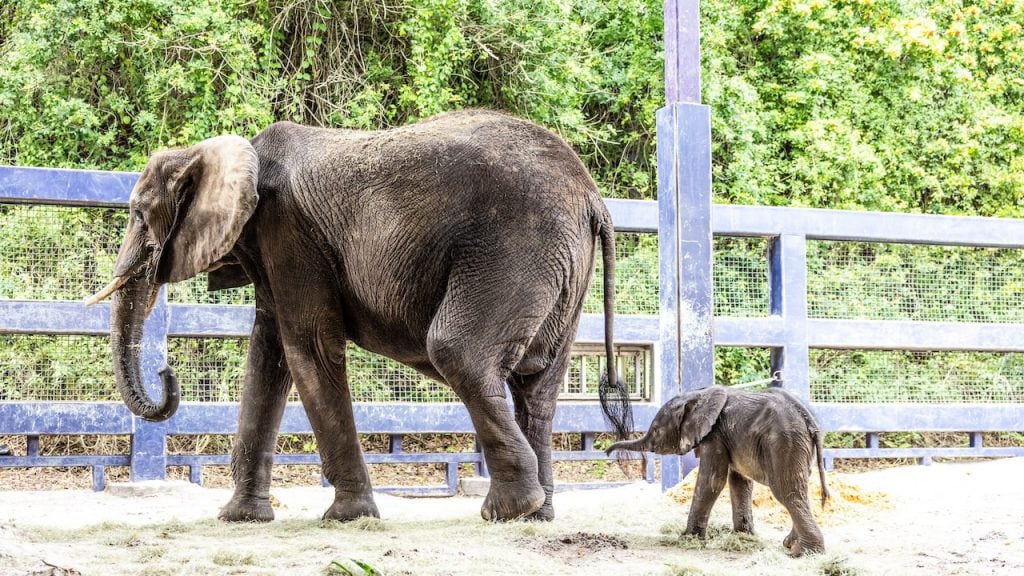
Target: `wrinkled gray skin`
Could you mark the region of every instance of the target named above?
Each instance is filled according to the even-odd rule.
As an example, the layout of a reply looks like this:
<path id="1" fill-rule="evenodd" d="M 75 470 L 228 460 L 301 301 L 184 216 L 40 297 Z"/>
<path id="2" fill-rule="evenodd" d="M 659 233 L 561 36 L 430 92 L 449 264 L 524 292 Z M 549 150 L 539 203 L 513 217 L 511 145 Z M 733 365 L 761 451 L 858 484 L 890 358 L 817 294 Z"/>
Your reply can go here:
<path id="1" fill-rule="evenodd" d="M 806 552 L 824 552 L 824 540 L 812 514 L 807 494 L 809 472 L 815 457 L 823 488 L 822 505 L 828 497 L 823 463 L 821 433 L 813 416 L 796 396 L 780 388 L 771 388 L 756 392 L 715 386 L 677 396 L 668 401 L 658 412 L 645 436 L 635 441 L 617 442 L 607 449 L 608 453 L 617 450 L 650 451 L 660 454 L 685 454 L 694 448 L 701 462 L 685 533 L 705 537 L 708 520 L 713 505 L 728 480 L 733 510 L 733 523 L 735 531 L 753 533 L 752 503 L 753 481 L 767 485 L 777 500 L 785 506 L 793 520 L 793 527 L 782 543 L 794 558 Z"/>
<path id="2" fill-rule="evenodd" d="M 605 265 L 606 348 L 611 353 L 614 238 L 610 217 L 580 159 L 559 137 L 531 123 L 485 111 L 463 111 L 383 132 L 317 129 L 285 122 L 273 124 L 250 142 L 232 135 L 209 139 L 187 149 L 154 154 L 130 197 L 131 219 L 117 261 L 114 281 L 89 302 L 113 295 L 111 332 L 116 381 L 129 409 L 145 419 L 163 420 L 174 414 L 180 392 L 172 370 L 163 370 L 164 394 L 158 403 L 148 399 L 140 376 L 138 345 L 146 315 L 160 286 L 208 271 L 210 290 L 255 284 L 256 308 L 232 462 L 235 494 L 219 515 L 228 521 L 268 521 L 274 517 L 268 497 L 275 440 L 291 383 L 295 383 L 319 445 L 324 474 L 335 488 L 335 499 L 324 517 L 343 520 L 378 515 L 357 435 L 346 374 L 346 342 L 391 358 L 450 385 L 468 408 L 491 473 L 491 487 L 482 509 L 484 519 L 553 518 L 550 434 L 556 401 L 600 239 Z M 505 399 L 506 383 L 513 397 L 514 416 Z"/>

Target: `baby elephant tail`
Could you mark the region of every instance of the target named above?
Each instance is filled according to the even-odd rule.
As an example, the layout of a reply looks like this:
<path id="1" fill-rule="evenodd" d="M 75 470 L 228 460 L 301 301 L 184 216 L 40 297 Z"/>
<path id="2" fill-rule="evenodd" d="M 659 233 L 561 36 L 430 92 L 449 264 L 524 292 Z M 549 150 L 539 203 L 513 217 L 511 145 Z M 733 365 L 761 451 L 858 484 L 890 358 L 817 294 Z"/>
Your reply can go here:
<path id="1" fill-rule="evenodd" d="M 823 509 L 830 495 L 826 483 L 823 455 L 823 445 L 822 434 L 820 430 L 815 427 L 810 430 L 813 441 L 815 445 L 815 449 L 817 456 L 817 464 L 821 486 L 821 504 Z"/>

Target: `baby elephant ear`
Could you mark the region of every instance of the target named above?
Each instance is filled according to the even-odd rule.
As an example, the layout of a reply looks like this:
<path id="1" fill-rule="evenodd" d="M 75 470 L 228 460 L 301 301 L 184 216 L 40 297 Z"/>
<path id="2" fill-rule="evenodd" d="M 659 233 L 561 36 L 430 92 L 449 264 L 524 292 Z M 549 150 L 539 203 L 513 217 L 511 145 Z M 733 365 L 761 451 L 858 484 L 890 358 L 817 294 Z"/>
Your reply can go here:
<path id="1" fill-rule="evenodd" d="M 692 394 L 693 398 L 688 400 L 683 419 L 680 425 L 680 455 L 688 452 L 702 440 L 710 432 L 726 402 L 727 396 L 726 389 L 718 386 L 713 386 Z"/>
<path id="2" fill-rule="evenodd" d="M 206 270 L 230 252 L 257 205 L 257 184 L 258 162 L 254 149 L 245 138 L 230 135 L 211 138 L 201 142 L 184 151 L 189 157 L 187 165 L 177 180 L 184 183 L 174 192 L 176 209 L 173 228 L 164 244 L 157 279 L 161 282 L 176 282 L 190 278 Z"/>

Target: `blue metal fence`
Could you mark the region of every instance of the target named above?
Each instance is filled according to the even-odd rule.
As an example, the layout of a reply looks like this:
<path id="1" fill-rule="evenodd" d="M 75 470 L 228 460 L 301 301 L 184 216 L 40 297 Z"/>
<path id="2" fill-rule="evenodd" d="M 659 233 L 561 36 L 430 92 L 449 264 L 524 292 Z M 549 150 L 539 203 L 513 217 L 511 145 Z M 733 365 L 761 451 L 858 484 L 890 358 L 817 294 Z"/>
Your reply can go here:
<path id="1" fill-rule="evenodd" d="M 618 230 L 660 234 L 662 310 L 660 316 L 616 316 L 616 342 L 651 346 L 658 359 L 654 399 L 635 405 L 638 428 L 645 428 L 661 402 L 682 390 L 701 387 L 713 379 L 713 346 L 767 347 L 773 351 L 771 372 L 781 375 L 781 385 L 810 400 L 809 358 L 811 349 L 926 350 L 963 350 L 1024 353 L 1024 325 L 808 318 L 807 309 L 807 242 L 819 240 L 957 245 L 1024 249 L 1024 220 L 890 214 L 820 210 L 706 205 L 709 217 L 702 223 L 699 209 L 675 208 L 666 193 L 660 202 L 607 200 Z M 188 466 L 192 481 L 199 481 L 203 465 L 227 464 L 228 455 L 167 455 L 167 436 L 185 434 L 232 434 L 236 428 L 237 404 L 186 402 L 169 422 L 151 423 L 135 418 L 117 402 L 0 402 L 0 435 L 27 435 L 27 454 L 0 458 L 0 467 L 51 466 L 91 466 L 96 488 L 102 487 L 105 466 L 129 466 L 135 479 L 162 478 L 168 466 Z M 963 404 L 863 404 L 811 403 L 824 429 L 866 433 L 865 449 L 827 449 L 827 458 L 969 456 L 1024 455 L 1024 448 L 983 447 L 981 432 L 1024 429 L 1024 405 L 1013 403 Z M 421 493 L 453 493 L 459 464 L 481 465 L 480 453 L 421 454 L 401 452 L 402 434 L 474 432 L 462 404 L 358 403 L 354 409 L 361 433 L 385 433 L 392 437 L 390 453 L 366 455 L 368 463 L 440 463 L 447 467 L 445 485 L 414 489 Z M 711 317 L 710 262 L 711 238 L 702 236 L 704 224 L 717 236 L 767 238 L 769 316 L 757 318 Z M 136 175 L 85 171 L 14 168 L 0 168 L 0 203 L 124 207 Z M 143 352 L 144 372 L 151 375 L 165 361 L 168 337 L 248 336 L 253 317 L 253 307 L 170 303 L 162 293 L 147 325 Z M 78 302 L 0 300 L 0 333 L 106 335 L 109 329 L 109 306 L 102 304 L 88 309 Z M 556 412 L 555 432 L 583 434 L 581 450 L 555 453 L 556 461 L 604 459 L 604 454 L 593 449 L 594 434 L 606 428 L 596 403 L 562 402 Z M 130 454 L 107 456 L 39 456 L 39 436 L 52 434 L 129 435 L 133 439 Z M 878 433 L 889 431 L 969 431 L 970 445 L 958 448 L 880 449 Z M 301 405 L 289 404 L 281 426 L 281 433 L 311 433 Z M 602 342 L 604 329 L 600 315 L 584 315 L 577 337 L 579 342 Z M 671 486 L 682 472 L 678 458 L 661 461 L 663 482 Z M 317 455 L 278 455 L 281 464 L 317 464 Z M 700 107 L 682 111 L 672 121 L 707 121 Z M 678 166 L 668 166 L 669 178 L 687 179 Z M 707 180 L 683 185 L 707 192 Z M 653 478 L 653 463 L 646 472 Z"/>

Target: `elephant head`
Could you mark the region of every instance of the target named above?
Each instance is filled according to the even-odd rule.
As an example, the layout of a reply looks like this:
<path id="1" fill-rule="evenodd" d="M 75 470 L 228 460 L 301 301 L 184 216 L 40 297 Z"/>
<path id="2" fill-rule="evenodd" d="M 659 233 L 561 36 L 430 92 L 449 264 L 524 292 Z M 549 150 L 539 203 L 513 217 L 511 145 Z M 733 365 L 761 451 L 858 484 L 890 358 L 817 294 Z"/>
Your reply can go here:
<path id="1" fill-rule="evenodd" d="M 247 140 L 236 136 L 221 136 L 206 140 L 186 149 L 160 152 L 152 157 L 138 179 L 129 199 L 130 221 L 116 260 L 113 282 L 85 301 L 89 306 L 111 296 L 111 342 L 117 386 L 128 408 L 136 415 L 148 420 L 161 421 L 172 416 L 178 406 L 179 388 L 173 373 L 168 367 L 160 372 L 165 392 L 159 404 L 150 400 L 142 384 L 139 352 L 143 326 L 162 284 L 184 280 L 219 266 L 218 262 L 231 251 L 246 222 L 255 210 L 258 198 L 256 191 L 258 164 L 254 149 Z"/>
<path id="2" fill-rule="evenodd" d="M 727 396 L 726 389 L 715 386 L 674 397 L 664 404 L 656 414 L 646 434 L 638 440 L 616 442 L 605 451 L 609 454 L 616 450 L 650 451 L 660 454 L 685 454 L 695 447 L 711 430 L 726 402 Z"/>

